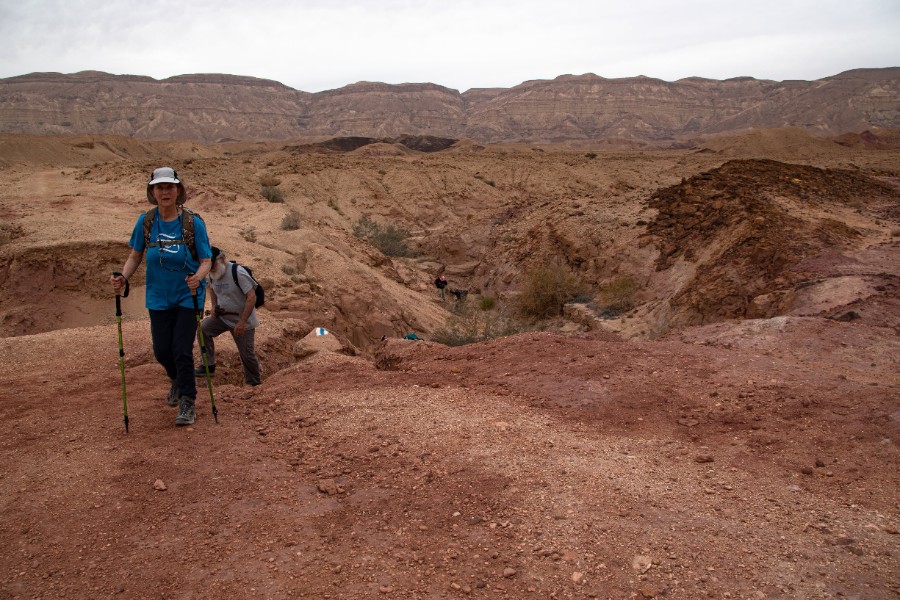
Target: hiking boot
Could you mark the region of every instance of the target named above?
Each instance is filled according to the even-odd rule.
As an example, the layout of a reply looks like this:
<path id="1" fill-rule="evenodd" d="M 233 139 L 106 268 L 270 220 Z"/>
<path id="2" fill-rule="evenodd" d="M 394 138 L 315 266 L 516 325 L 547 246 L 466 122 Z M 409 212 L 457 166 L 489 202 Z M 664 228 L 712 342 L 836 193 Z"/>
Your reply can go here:
<path id="1" fill-rule="evenodd" d="M 195 376 L 200 377 L 204 377 L 206 374 L 206 370 L 202 364 L 195 368 Z M 209 375 L 213 375 L 215 371 L 215 365 L 211 365 L 207 368 L 209 369 Z"/>
<path id="2" fill-rule="evenodd" d="M 180 396 L 180 410 L 175 422 L 177 426 L 190 425 L 194 423 L 196 418 L 195 407 L 195 399 L 184 396 Z"/>
<path id="3" fill-rule="evenodd" d="M 167 402 L 168 406 L 173 407 L 178 406 L 178 394 L 176 380 L 172 379 L 171 384 L 170 390 L 167 397 Z"/>

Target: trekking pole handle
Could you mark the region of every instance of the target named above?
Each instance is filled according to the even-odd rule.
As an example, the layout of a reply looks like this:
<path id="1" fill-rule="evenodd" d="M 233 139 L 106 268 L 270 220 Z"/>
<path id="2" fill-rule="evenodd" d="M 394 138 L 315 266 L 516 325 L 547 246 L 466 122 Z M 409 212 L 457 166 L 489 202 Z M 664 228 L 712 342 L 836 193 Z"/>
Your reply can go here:
<path id="1" fill-rule="evenodd" d="M 125 288 L 124 292 L 121 296 L 127 297 L 130 289 L 130 285 L 128 279 L 124 277 L 123 273 L 117 272 L 113 272 L 113 276 L 122 276 L 125 280 Z M 121 305 L 120 294 L 116 294 L 116 316 L 120 318 L 122 314 L 121 309 Z"/>
<path id="2" fill-rule="evenodd" d="M 122 276 L 125 281 L 125 289 L 123 294 L 120 294 L 124 297 L 128 297 L 130 288 L 130 284 L 128 278 L 124 277 L 123 273 L 119 272 L 113 272 L 112 275 L 115 276 Z"/>

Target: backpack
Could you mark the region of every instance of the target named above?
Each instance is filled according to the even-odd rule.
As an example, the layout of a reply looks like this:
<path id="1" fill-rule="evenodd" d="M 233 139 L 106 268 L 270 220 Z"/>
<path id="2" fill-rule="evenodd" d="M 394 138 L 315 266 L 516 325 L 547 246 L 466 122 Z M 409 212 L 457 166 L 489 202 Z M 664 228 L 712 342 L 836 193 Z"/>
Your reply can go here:
<path id="1" fill-rule="evenodd" d="M 256 285 L 255 290 L 256 296 L 255 307 L 258 308 L 262 306 L 265 302 L 264 289 L 254 277 L 250 268 L 246 266 L 241 265 Z M 238 272 L 237 274 L 238 263 L 232 261 L 232 276 L 235 283 L 240 290 L 240 286 L 238 282 Z"/>
<path id="2" fill-rule="evenodd" d="M 164 245 L 172 245 L 184 243 L 188 248 L 194 260 L 198 260 L 194 234 L 194 219 L 195 213 L 189 209 L 182 207 L 183 212 L 182 219 L 182 240 L 175 240 L 163 242 Z M 152 225 L 157 213 L 158 208 L 155 205 L 144 214 L 143 223 L 143 230 L 146 249 L 147 248 L 160 246 L 159 242 L 151 242 L 150 239 Z"/>

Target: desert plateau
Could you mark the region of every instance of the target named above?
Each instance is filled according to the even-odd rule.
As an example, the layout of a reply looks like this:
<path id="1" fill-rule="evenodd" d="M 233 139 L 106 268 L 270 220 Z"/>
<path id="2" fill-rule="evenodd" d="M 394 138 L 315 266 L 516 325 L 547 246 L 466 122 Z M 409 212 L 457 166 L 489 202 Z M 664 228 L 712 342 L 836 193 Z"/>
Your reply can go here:
<path id="1" fill-rule="evenodd" d="M 841 132 L 749 124 L 733 117 L 734 130 L 628 137 L 610 125 L 615 144 L 584 131 L 560 141 L 560 123 L 509 141 L 498 131 L 480 140 L 477 127 L 442 133 L 365 130 L 349 136 L 345 124 L 306 138 L 233 140 L 220 131 L 191 136 L 30 131 L 0 133 L 0 414 L 4 423 L 0 459 L 0 598 L 288 599 L 590 598 L 883 599 L 900 597 L 900 137 L 896 123 Z M 244 387 L 234 343 L 220 337 L 213 387 L 219 423 L 198 378 L 198 420 L 180 429 L 165 402 L 168 381 L 152 352 L 140 270 L 122 307 L 129 433 L 125 431 L 111 272 L 121 269 L 134 220 L 147 208 L 146 176 L 162 164 L 175 167 L 188 188 L 187 206 L 205 219 L 213 243 L 252 269 L 267 295 L 256 340 L 263 371 L 262 386 Z M 543 273 L 568 292 L 546 311 L 525 310 Z M 401 251 L 386 253 L 371 231 L 397 233 Z M 464 296 L 440 298 L 432 280 L 440 273 Z M 483 122 L 500 122 L 485 107 L 503 95 L 481 91 Z M 879 109 L 897 112 L 896 95 Z"/>

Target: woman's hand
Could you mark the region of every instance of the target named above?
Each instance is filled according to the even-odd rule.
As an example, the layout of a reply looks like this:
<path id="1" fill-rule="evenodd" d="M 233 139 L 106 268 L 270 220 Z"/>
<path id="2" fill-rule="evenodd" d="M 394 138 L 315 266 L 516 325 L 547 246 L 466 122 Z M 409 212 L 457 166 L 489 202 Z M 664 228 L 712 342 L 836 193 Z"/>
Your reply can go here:
<path id="1" fill-rule="evenodd" d="M 197 272 L 186 277 L 185 280 L 192 293 L 197 290 L 203 278 L 201 276 L 199 278 Z"/>
<path id="2" fill-rule="evenodd" d="M 110 277 L 110 282 L 116 295 L 121 295 L 122 291 L 125 286 L 127 282 L 126 278 L 121 274 L 115 274 Z"/>

